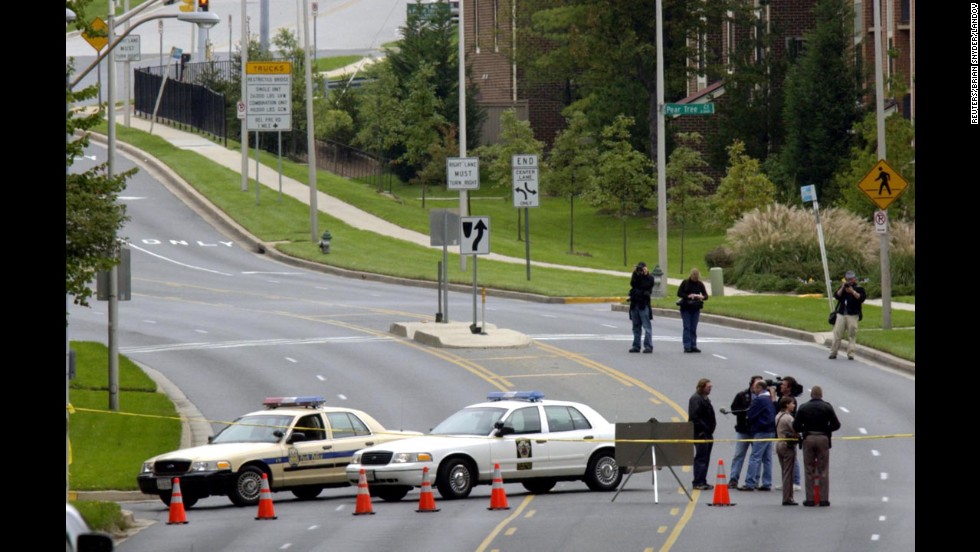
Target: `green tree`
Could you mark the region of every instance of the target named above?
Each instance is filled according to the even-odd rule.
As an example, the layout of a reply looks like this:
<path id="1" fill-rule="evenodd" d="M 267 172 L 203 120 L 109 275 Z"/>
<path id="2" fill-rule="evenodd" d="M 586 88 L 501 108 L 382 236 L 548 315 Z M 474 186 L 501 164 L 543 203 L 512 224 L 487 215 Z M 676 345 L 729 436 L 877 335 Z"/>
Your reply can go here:
<path id="1" fill-rule="evenodd" d="M 789 70 L 785 83 L 785 97 L 784 120 L 786 131 L 786 141 L 781 158 L 784 171 L 791 178 L 780 183 L 787 197 L 795 197 L 799 185 L 816 184 L 820 201 L 830 205 L 840 197 L 841 191 L 833 176 L 850 152 L 852 140 L 849 133 L 859 116 L 860 91 L 853 61 L 853 12 L 849 0 L 818 0 L 814 10 L 816 21 L 813 31 L 806 35 L 805 51 L 802 56 Z"/>
<path id="2" fill-rule="evenodd" d="M 405 25 L 400 30 L 401 37 L 395 48 L 386 48 L 385 63 L 389 64 L 397 82 L 399 91 L 397 98 L 404 100 L 409 95 L 409 83 L 424 65 L 432 69 L 430 83 L 440 103 L 438 112 L 444 120 L 459 128 L 459 88 L 457 26 L 452 22 L 449 10 L 437 10 L 429 17 L 423 17 L 420 11 L 409 12 Z M 476 101 L 477 90 L 471 79 L 467 79 L 466 102 L 467 144 L 471 148 L 476 146 L 485 114 Z M 406 179 L 414 176 L 414 172 L 403 174 Z"/>
<path id="3" fill-rule="evenodd" d="M 655 0 L 530 0 L 522 4 L 518 16 L 518 44 L 546 45 L 521 49 L 516 53 L 532 83 L 565 83 L 566 101 L 570 101 L 572 108 L 586 112 L 596 129 L 608 123 L 621 113 L 645 123 L 633 137 L 634 144 L 645 149 L 650 159 L 656 159 L 656 39 Z M 706 74 L 710 81 L 722 75 L 718 53 L 707 47 L 706 33 L 720 27 L 723 15 L 731 1 L 663 0 L 665 97 L 669 101 L 686 97 L 688 77 L 695 73 Z"/>
<path id="4" fill-rule="evenodd" d="M 408 81 L 408 94 L 400 106 L 400 117 L 403 123 L 403 142 L 405 150 L 398 162 L 412 168 L 415 174 L 430 162 L 429 149 L 440 141 L 440 130 L 447 122 L 441 113 L 442 101 L 436 94 L 433 78 L 435 74 L 434 67 L 423 63 Z"/>
<path id="5" fill-rule="evenodd" d="M 415 183 L 422 184 L 422 207 L 425 208 L 425 201 L 428 188 L 432 186 L 442 186 L 446 180 L 446 163 L 448 158 L 458 156 L 459 146 L 456 137 L 456 128 L 447 123 L 439 128 L 440 139 L 429 146 L 428 152 L 429 162 L 420 170 L 415 179 Z"/>
<path id="6" fill-rule="evenodd" d="M 481 166 L 486 168 L 486 173 L 493 186 L 509 187 L 512 182 L 512 156 L 520 154 L 534 154 L 541 155 L 544 148 L 544 143 L 535 139 L 529 121 L 518 120 L 515 109 L 509 109 L 502 112 L 500 123 L 501 127 L 500 138 L 496 144 L 480 146 L 473 153 L 481 158 Z"/>
<path id="7" fill-rule="evenodd" d="M 389 153 L 402 143 L 404 125 L 400 115 L 401 105 L 398 96 L 398 84 L 395 76 L 387 63 L 382 62 L 374 65 L 370 70 L 375 79 L 367 84 L 359 95 L 357 124 L 359 128 L 354 139 L 354 144 L 374 153 L 379 160 L 394 157 Z M 379 174 L 378 191 L 383 187 Z"/>
<path id="8" fill-rule="evenodd" d="M 835 177 L 838 186 L 842 191 L 842 205 L 855 212 L 869 219 L 878 207 L 856 186 L 878 161 L 877 148 L 877 127 L 875 113 L 868 113 L 863 120 L 856 122 L 854 128 L 855 144 L 852 148 L 847 162 Z M 889 165 L 905 178 L 910 185 L 888 208 L 890 217 L 915 221 L 915 210 L 914 129 L 909 121 L 896 112 L 885 119 L 887 158 Z"/>
<path id="9" fill-rule="evenodd" d="M 569 253 L 574 254 L 574 199 L 583 194 L 595 176 L 598 157 L 598 150 L 594 138 L 589 130 L 587 118 L 582 112 L 576 111 L 567 119 L 567 128 L 558 134 L 548 155 L 545 165 L 547 169 L 542 176 L 543 188 L 548 194 L 567 198 L 570 206 L 569 229 Z"/>
<path id="10" fill-rule="evenodd" d="M 667 163 L 666 172 L 668 202 L 668 220 L 681 228 L 680 267 L 684 268 L 684 250 L 685 232 L 687 225 L 697 225 L 707 212 L 704 191 L 706 185 L 712 182 L 711 177 L 702 172 L 708 165 L 697 148 L 702 139 L 700 134 L 694 133 L 681 133 L 676 136 L 678 144 L 671 153 Z"/>
<path id="11" fill-rule="evenodd" d="M 82 172 L 71 172 L 75 159 L 82 156 L 89 143 L 89 130 L 100 123 L 103 117 L 101 112 L 70 111 L 68 107 L 78 102 L 89 100 L 97 95 L 97 88 L 93 86 L 77 91 L 66 88 L 66 188 L 65 192 L 66 238 L 66 294 L 72 296 L 76 304 L 87 305 L 93 290 L 88 286 L 98 272 L 109 269 L 116 264 L 119 245 L 118 233 L 127 219 L 125 205 L 118 202 L 118 195 L 125 187 L 126 180 L 135 173 L 136 169 L 109 176 L 107 164 L 102 164 Z M 66 2 L 66 7 L 75 11 L 80 22 L 85 20 L 83 11 L 87 2 Z M 75 70 L 70 59 L 66 64 L 66 84 Z"/>
<path id="12" fill-rule="evenodd" d="M 713 209 L 712 226 L 727 228 L 744 213 L 772 203 L 775 199 L 776 190 L 774 185 L 762 171 L 758 160 L 747 155 L 745 143 L 737 139 L 728 148 L 728 165 L 727 170 L 713 198 Z"/>
<path id="13" fill-rule="evenodd" d="M 596 174 L 593 178 L 588 194 L 590 203 L 597 207 L 613 211 L 616 217 L 622 219 L 623 235 L 623 264 L 627 267 L 627 245 L 626 222 L 628 217 L 636 215 L 652 195 L 655 187 L 655 180 L 651 175 L 653 164 L 644 154 L 634 148 L 630 141 L 630 131 L 635 121 L 630 117 L 619 115 L 611 124 L 604 128 L 601 134 L 602 146 L 599 156 Z"/>

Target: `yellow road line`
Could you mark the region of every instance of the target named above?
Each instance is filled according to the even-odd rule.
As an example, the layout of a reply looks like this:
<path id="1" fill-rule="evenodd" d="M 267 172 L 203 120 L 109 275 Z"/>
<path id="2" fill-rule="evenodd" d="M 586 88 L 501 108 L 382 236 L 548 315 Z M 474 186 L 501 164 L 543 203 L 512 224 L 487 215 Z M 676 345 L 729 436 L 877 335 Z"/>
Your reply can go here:
<path id="1" fill-rule="evenodd" d="M 512 514 L 500 522 L 482 542 L 475 552 L 484 552 L 501 530 L 522 513 L 522 512 L 533 499 L 535 495 L 527 495 Z"/>

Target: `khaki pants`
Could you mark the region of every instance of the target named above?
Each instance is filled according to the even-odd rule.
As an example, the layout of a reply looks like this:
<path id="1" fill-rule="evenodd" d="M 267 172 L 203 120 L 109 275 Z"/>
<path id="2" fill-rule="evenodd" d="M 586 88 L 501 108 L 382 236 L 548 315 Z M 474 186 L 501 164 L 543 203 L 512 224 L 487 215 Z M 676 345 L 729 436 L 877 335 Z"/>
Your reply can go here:
<path id="1" fill-rule="evenodd" d="M 847 353 L 849 357 L 853 356 L 854 351 L 856 344 L 856 335 L 858 327 L 859 315 L 850 315 L 838 314 L 833 333 L 833 340 L 830 352 L 831 355 L 836 356 L 841 344 L 842 339 L 847 335 L 848 339 Z"/>

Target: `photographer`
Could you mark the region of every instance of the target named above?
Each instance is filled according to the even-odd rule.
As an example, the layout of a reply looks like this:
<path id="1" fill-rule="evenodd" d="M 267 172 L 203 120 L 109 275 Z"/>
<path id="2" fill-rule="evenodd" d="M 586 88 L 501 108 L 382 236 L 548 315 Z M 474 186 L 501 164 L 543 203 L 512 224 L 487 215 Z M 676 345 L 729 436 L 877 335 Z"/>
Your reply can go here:
<path id="1" fill-rule="evenodd" d="M 866 292 L 857 282 L 855 271 L 847 271 L 843 283 L 834 295 L 838 302 L 835 310 L 837 317 L 833 332 L 833 341 L 829 357 L 835 360 L 842 341 L 846 332 L 848 339 L 847 356 L 849 360 L 853 360 L 856 343 L 856 335 L 859 321 L 863 318 L 862 305 L 866 298 Z"/>
<path id="2" fill-rule="evenodd" d="M 636 266 L 631 278 L 631 289 L 629 295 L 630 306 L 629 315 L 632 322 L 633 341 L 630 353 L 640 353 L 641 334 L 645 333 L 643 337 L 643 353 L 653 353 L 651 317 L 652 319 L 651 302 L 652 290 L 654 286 L 654 280 L 645 262 L 640 261 Z"/>

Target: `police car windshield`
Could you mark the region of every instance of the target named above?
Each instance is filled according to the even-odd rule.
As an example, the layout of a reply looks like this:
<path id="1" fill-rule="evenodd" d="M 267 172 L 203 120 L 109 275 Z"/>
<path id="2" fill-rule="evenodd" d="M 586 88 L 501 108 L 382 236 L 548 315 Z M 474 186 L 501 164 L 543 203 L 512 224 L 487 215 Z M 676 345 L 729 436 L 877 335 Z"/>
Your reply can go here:
<path id="1" fill-rule="evenodd" d="M 494 428 L 494 423 L 501 419 L 506 412 L 507 408 L 489 407 L 475 407 L 461 410 L 451 416 L 439 424 L 431 431 L 431 435 L 469 435 L 488 436 Z"/>
<path id="2" fill-rule="evenodd" d="M 245 416 L 236 420 L 233 424 L 228 426 L 213 438 L 212 443 L 266 442 L 271 443 L 278 442 L 282 435 L 275 435 L 276 431 L 286 433 L 295 416 L 289 415 L 262 415 L 260 416 Z"/>

